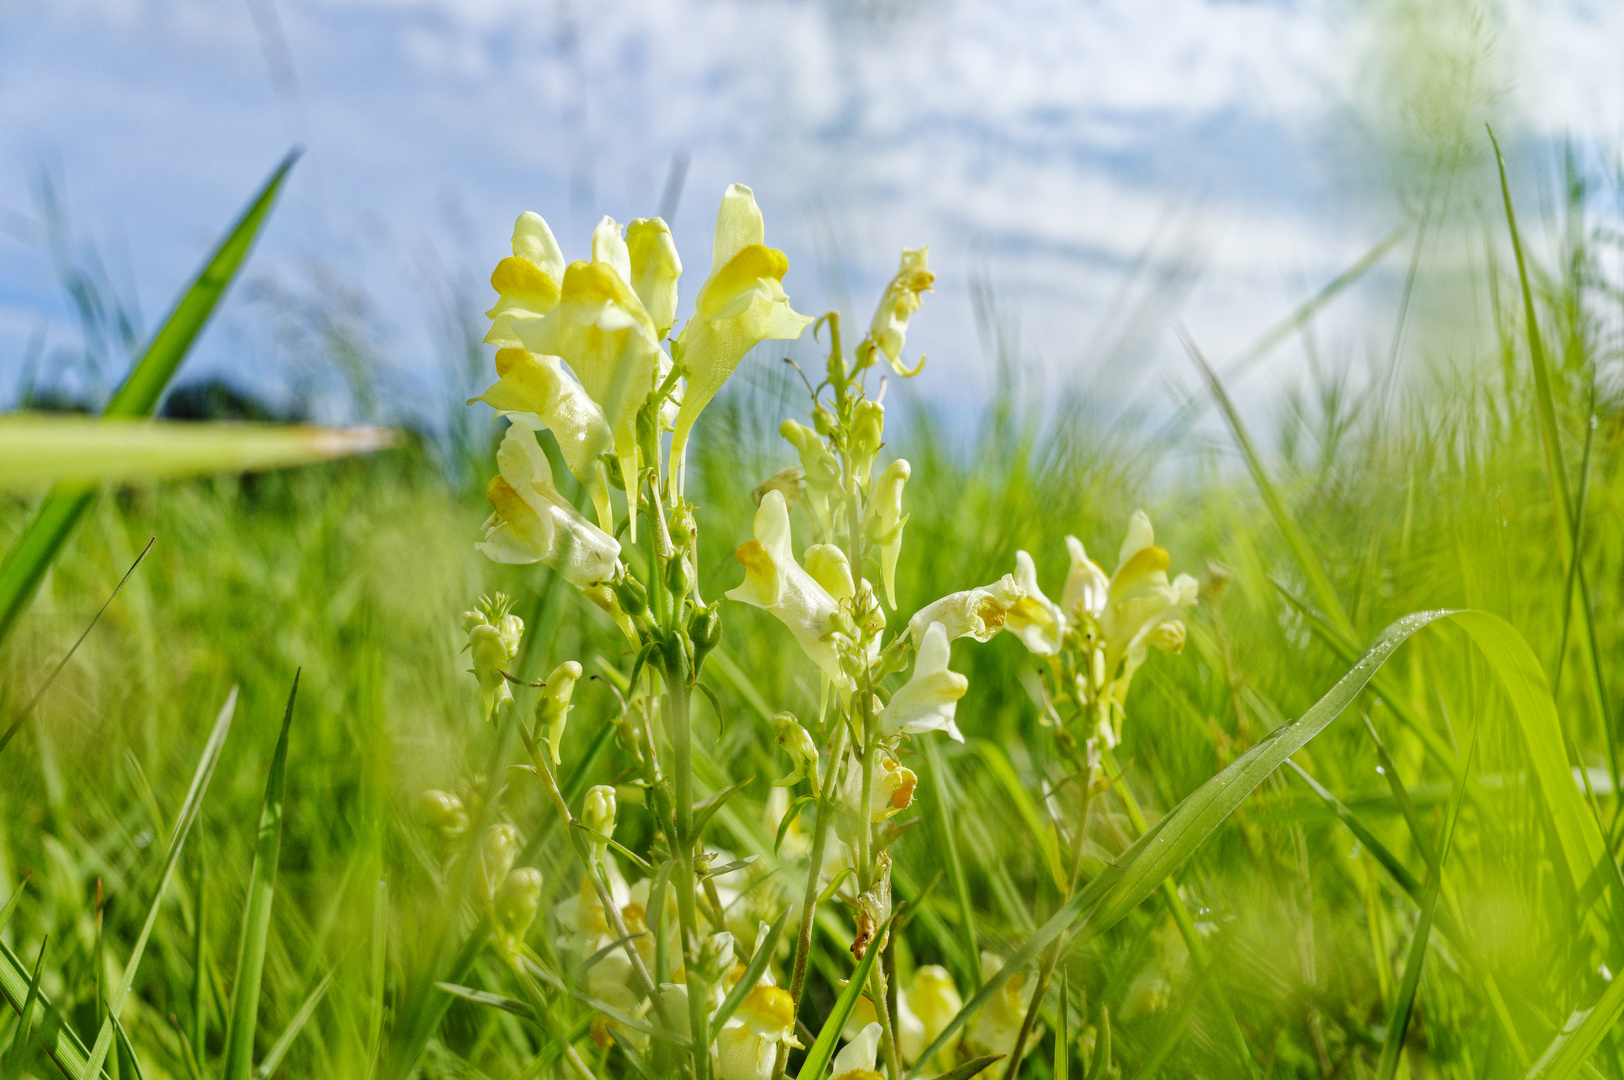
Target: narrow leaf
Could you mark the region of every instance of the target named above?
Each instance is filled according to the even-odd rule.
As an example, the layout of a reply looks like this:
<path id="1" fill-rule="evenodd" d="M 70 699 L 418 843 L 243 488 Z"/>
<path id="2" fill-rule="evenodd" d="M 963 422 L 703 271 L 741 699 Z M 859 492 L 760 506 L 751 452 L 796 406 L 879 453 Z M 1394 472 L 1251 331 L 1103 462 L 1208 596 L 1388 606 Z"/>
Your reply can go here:
<path id="1" fill-rule="evenodd" d="M 882 950 L 877 947 L 871 947 L 866 950 L 831 1012 L 825 1019 L 818 1035 L 803 1061 L 797 1076 L 798 1080 L 820 1080 L 833 1057 L 844 1026 L 855 1007 L 857 999 L 863 991 L 876 958 Z M 889 917 L 873 939 L 877 943 L 884 940 L 892 922 Z M 932 1050 L 921 1057 L 921 1061 L 931 1060 L 937 1047 L 933 1046 Z M 883 1009 L 883 1002 L 876 1005 Z"/>
<path id="2" fill-rule="evenodd" d="M 218 715 L 175 823 L 165 863 L 145 921 L 125 966 L 122 980 L 108 1003 L 108 1012 L 85 1064 L 78 1074 L 82 1080 L 90 1080 L 99 1073 L 113 1042 L 114 1028 L 135 978 L 147 943 L 158 917 L 163 899 L 190 830 L 200 812 L 202 800 L 211 781 L 233 717 L 238 694 L 237 688 L 233 687 Z"/>
<path id="3" fill-rule="evenodd" d="M 261 1080 L 268 1080 L 275 1072 L 296 1038 L 307 1023 L 332 983 L 333 974 L 330 970 L 317 985 L 298 1010 L 255 1071 L 255 1076 Z"/>
<path id="4" fill-rule="evenodd" d="M 259 824 L 256 852 L 250 877 L 234 986 L 232 1014 L 228 1023 L 224 1080 L 249 1080 L 260 993 L 281 840 L 286 764 L 290 727 L 300 677 L 296 672 L 270 768 Z"/>
<path id="5" fill-rule="evenodd" d="M 774 955 L 792 909 L 787 906 L 762 940 L 758 942 L 746 969 L 711 1020 L 711 1030 L 720 1031 L 749 993 L 754 990 Z"/>

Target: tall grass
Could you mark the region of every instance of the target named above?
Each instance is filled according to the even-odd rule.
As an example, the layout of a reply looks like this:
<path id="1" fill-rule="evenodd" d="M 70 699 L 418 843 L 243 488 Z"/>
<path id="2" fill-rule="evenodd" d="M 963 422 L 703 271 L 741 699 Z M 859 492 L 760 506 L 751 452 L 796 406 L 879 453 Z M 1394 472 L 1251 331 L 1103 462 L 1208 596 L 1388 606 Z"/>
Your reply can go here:
<path id="1" fill-rule="evenodd" d="M 1043 1045 L 1020 1075 L 1242 1076 L 1230 1015 L 1259 1076 L 1522 1076 L 1609 988 L 1622 963 L 1615 772 L 1624 549 L 1610 524 L 1622 510 L 1616 292 L 1600 273 L 1607 232 L 1583 221 L 1583 185 L 1570 184 L 1556 257 L 1529 265 L 1529 304 L 1509 259 L 1474 283 L 1498 317 L 1488 363 L 1413 373 L 1392 391 L 1308 386 L 1250 463 L 1238 452 L 1241 419 L 1170 438 L 1100 418 L 1075 400 L 1047 409 L 1002 356 L 1000 390 L 969 436 L 915 402 L 899 451 L 914 464 L 899 611 L 1000 576 L 1024 547 L 1048 581 L 1062 573 L 1065 533 L 1110 552 L 1129 512 L 1144 505 L 1178 561 L 1210 559 L 1184 657 L 1154 656 L 1136 681 L 1118 754 L 1136 801 L 1153 823 L 1233 762 L 1266 760 L 1272 733 L 1312 710 L 1383 628 L 1415 612 L 1464 607 L 1502 617 L 1522 635 L 1538 664 L 1473 645 L 1490 623 L 1439 623 L 1401 646 L 1351 706 L 1220 820 L 1176 876 L 1210 961 L 1195 963 L 1158 893 L 1064 950 L 1042 1006 Z M 538 678 L 561 659 L 622 652 L 610 627 L 530 570 L 492 565 L 471 550 L 484 503 L 413 450 L 291 473 L 128 487 L 91 509 L 0 658 L 0 727 L 7 727 L 148 539 L 158 543 L 0 757 L 0 899 L 32 874 L 0 937 L 28 973 L 44 957 L 33 993 L 88 1048 L 102 1020 L 97 989 L 119 986 L 149 906 L 158 913 L 107 1059 L 110 1075 L 219 1076 L 251 1059 L 278 1076 L 368 1077 L 379 1062 L 417 1061 L 422 1076 L 544 1076 L 557 1049 L 516 1015 L 432 990 L 466 941 L 414 803 L 423 788 L 488 783 L 494 736 L 480 722 L 454 619 L 479 592 L 507 591 L 532 631 L 515 676 Z M 895 845 L 894 888 L 908 902 L 887 956 L 896 984 L 920 964 L 944 964 L 967 998 L 980 980 L 979 950 L 1015 956 L 1066 902 L 1047 855 L 1068 782 L 1018 642 L 998 639 L 954 656 L 972 686 L 958 713 L 967 744 L 939 743 L 910 763 L 924 777 L 911 841 Z M 757 778 L 719 813 L 709 835 L 741 852 L 773 849 L 768 780 L 783 771 L 765 711 L 816 708 L 819 687 L 763 613 L 730 604 L 725 642 L 709 672 L 721 709 L 696 698 L 696 778 L 704 794 L 751 773 Z M 712 435 L 690 473 L 706 518 L 701 591 L 713 597 L 739 580 L 730 542 L 749 536 L 751 485 L 791 460 L 769 433 L 798 407 L 795 376 L 766 354 L 704 419 Z M 268 774 L 295 670 L 301 669 L 258 1000 L 234 983 Z M 628 758 L 600 726 L 614 695 L 603 681 L 582 683 L 560 770 L 576 788 L 622 779 Z M 166 899 L 155 898 L 167 843 L 219 703 L 238 685 L 237 717 Z M 550 907 L 579 888 L 564 834 L 557 828 L 532 837 L 546 892 L 533 942 L 546 955 L 558 935 Z M 1096 802 L 1083 866 L 1101 890 L 1133 831 L 1114 793 Z M 592 1010 L 560 995 L 552 1017 L 600 1076 L 634 1075 L 629 1057 L 588 1038 Z M 524 997 L 506 966 L 474 945 L 454 982 L 507 1000 Z M 16 999 L 0 1021 L 0 1049 L 20 1038 L 24 1075 L 54 1076 L 44 1027 L 20 1028 Z M 841 1007 L 849 965 L 813 966 L 809 1011 L 821 1019 Z M 1603 841 L 1602 871 L 1573 880 L 1565 838 L 1591 829 Z M 1606 1028 L 1584 1057 L 1584 1074 L 1624 1078 L 1624 1048 Z M 1562 745 L 1530 745 L 1528 716 L 1544 701 Z M 504 796 L 516 816 L 544 822 L 552 810 L 517 785 Z M 745 902 L 771 923 L 788 882 L 767 881 Z M 627 805 L 617 839 L 644 851 L 650 826 Z M 28 502 L 4 494 L 1 543 L 21 530 Z M 1569 805 L 1551 787 L 1566 763 L 1583 770 Z M 818 927 L 833 955 L 846 947 L 838 909 Z M 1541 409 L 1529 333 L 1549 354 Z M 402 1059 L 428 1000 L 438 1018 Z M 1580 1065 L 1561 1045 L 1546 1074 Z"/>

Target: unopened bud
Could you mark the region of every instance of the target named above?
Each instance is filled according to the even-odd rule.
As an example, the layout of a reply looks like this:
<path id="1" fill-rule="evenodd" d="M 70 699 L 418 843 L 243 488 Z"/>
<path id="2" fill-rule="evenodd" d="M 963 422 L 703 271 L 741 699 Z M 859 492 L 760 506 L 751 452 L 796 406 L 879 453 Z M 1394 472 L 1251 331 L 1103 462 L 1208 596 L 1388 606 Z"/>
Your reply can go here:
<path id="1" fill-rule="evenodd" d="M 817 773 L 818 755 L 817 748 L 810 735 L 791 712 L 781 712 L 771 719 L 778 744 L 791 756 L 793 767 L 792 772 L 774 782 L 774 787 L 786 787 L 808 776 L 812 778 L 814 785 L 818 783 Z"/>
<path id="2" fill-rule="evenodd" d="M 624 574 L 619 578 L 610 582 L 609 586 L 614 593 L 623 611 L 632 618 L 639 618 L 648 610 L 647 590 L 639 580 L 630 574 Z"/>
<path id="3" fill-rule="evenodd" d="M 536 728 L 548 743 L 554 765 L 560 764 L 560 754 L 574 687 L 582 675 L 581 665 L 575 661 L 564 661 L 545 680 L 535 707 Z"/>
<path id="4" fill-rule="evenodd" d="M 701 941 L 695 965 L 699 973 L 707 983 L 713 984 L 717 982 L 721 975 L 732 966 L 735 942 L 730 932 L 724 931 L 706 937 Z"/>
<path id="5" fill-rule="evenodd" d="M 529 866 L 511 871 L 504 877 L 493 898 L 493 906 L 499 927 L 511 945 L 515 948 L 521 942 L 533 921 L 538 910 L 543 882 L 540 871 Z"/>
<path id="6" fill-rule="evenodd" d="M 668 525 L 672 542 L 679 551 L 686 551 L 691 549 L 698 534 L 698 527 L 692 507 L 687 502 L 680 502 L 669 514 Z"/>
<path id="7" fill-rule="evenodd" d="M 589 790 L 584 800 L 581 818 L 582 824 L 588 829 L 605 838 L 611 838 L 615 829 L 616 805 L 616 795 L 614 787 L 607 785 L 596 785 Z"/>
<path id="8" fill-rule="evenodd" d="M 462 623 L 462 627 L 465 632 L 470 631 L 476 626 L 484 625 L 487 621 L 484 615 L 477 611 L 470 610 L 462 613 L 461 619 Z"/>
<path id="9" fill-rule="evenodd" d="M 866 487 L 874 459 L 883 444 L 884 407 L 879 402 L 864 400 L 856 405 L 849 438 L 849 446 L 855 474 L 861 483 Z"/>
<path id="10" fill-rule="evenodd" d="M 1148 643 L 1162 651 L 1175 654 L 1180 653 L 1184 647 L 1186 636 L 1186 626 L 1181 620 L 1170 620 L 1160 624 L 1151 631 Z"/>
<path id="11" fill-rule="evenodd" d="M 804 554 L 805 569 L 837 602 L 853 596 L 855 592 L 851 567 L 848 558 L 839 547 L 829 544 L 814 544 L 807 548 Z"/>
<path id="12" fill-rule="evenodd" d="M 659 460 L 659 433 L 660 401 L 651 396 L 639 409 L 636 416 L 636 437 L 639 450 L 646 464 L 651 464 Z"/>
<path id="13" fill-rule="evenodd" d="M 487 894 L 492 894 L 511 869 L 520 847 L 519 836 L 513 825 L 505 823 L 496 823 L 489 826 L 481 838 L 482 871 Z"/>
<path id="14" fill-rule="evenodd" d="M 817 432 L 825 437 L 832 437 L 838 425 L 838 419 L 834 412 L 829 409 L 820 402 L 812 411 L 813 426 Z"/>
<path id="15" fill-rule="evenodd" d="M 666 582 L 671 595 L 679 601 L 691 591 L 694 583 L 693 573 L 686 559 L 679 556 L 670 560 L 667 564 L 666 573 Z"/>
<path id="16" fill-rule="evenodd" d="M 714 603 L 708 607 L 696 610 L 690 621 L 688 628 L 689 637 L 693 647 L 694 672 L 696 677 L 709 653 L 721 642 L 723 629 L 719 604 Z"/>
<path id="17" fill-rule="evenodd" d="M 424 790 L 419 797 L 419 813 L 425 827 L 437 833 L 447 840 L 451 840 L 463 834 L 468 828 L 468 817 L 462 802 L 455 794 L 438 789 Z"/>

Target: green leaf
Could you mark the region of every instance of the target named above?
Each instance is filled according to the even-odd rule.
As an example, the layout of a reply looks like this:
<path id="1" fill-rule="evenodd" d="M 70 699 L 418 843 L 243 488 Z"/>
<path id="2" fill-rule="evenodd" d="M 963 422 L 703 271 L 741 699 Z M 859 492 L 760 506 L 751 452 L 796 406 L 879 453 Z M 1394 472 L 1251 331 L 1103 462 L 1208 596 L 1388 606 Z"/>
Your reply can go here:
<path id="1" fill-rule="evenodd" d="M 773 848 L 774 856 L 778 855 L 782 844 L 791 826 L 805 808 L 816 803 L 816 795 L 803 795 L 796 798 L 786 810 L 778 826 Z"/>
<path id="2" fill-rule="evenodd" d="M 1111 1054 L 1111 1028 L 1108 1009 L 1102 1005 L 1100 1019 L 1097 1029 L 1096 1050 L 1086 1080 L 1103 1080 L 1107 1075 Z"/>
<path id="3" fill-rule="evenodd" d="M 166 386 L 241 266 L 297 156 L 297 150 L 285 158 L 215 250 L 137 360 L 129 376 L 113 396 L 103 414 L 106 419 L 150 417 Z M 4 640 L 32 600 L 47 571 L 98 493 L 94 484 L 77 482 L 60 484 L 47 495 L 32 520 L 0 562 L 0 641 Z"/>
<path id="4" fill-rule="evenodd" d="M 250 877 L 233 993 L 233 1005 L 226 1038 L 225 1080 L 248 1080 L 252 1070 L 252 1058 L 260 991 L 281 842 L 284 793 L 289 733 L 300 676 L 296 671 L 270 768 L 260 817 L 256 850 Z"/>
<path id="5" fill-rule="evenodd" d="M 0 930 L 4 929 L 19 903 L 27 885 L 32 876 L 32 871 L 26 871 L 4 908 L 0 908 Z"/>
<path id="6" fill-rule="evenodd" d="M 382 1045 L 385 987 L 387 971 L 388 881 L 380 879 L 377 884 L 374 900 L 371 942 L 371 977 L 372 999 L 370 1007 L 368 1027 L 368 1067 L 376 1067 Z"/>
<path id="7" fill-rule="evenodd" d="M 959 852 L 952 814 L 950 791 L 945 779 L 946 771 L 935 740 L 925 739 L 924 743 L 934 797 L 928 800 L 933 826 L 945 857 L 950 881 L 953 887 L 959 918 L 959 936 L 964 968 L 960 973 L 969 985 L 979 989 L 981 981 L 977 927 L 967 879 Z"/>
<path id="8" fill-rule="evenodd" d="M 755 776 L 751 775 L 719 791 L 693 808 L 692 815 L 691 836 L 699 837 L 704 827 L 715 813 L 733 794 L 754 781 Z"/>
<path id="9" fill-rule="evenodd" d="M 1058 1013 L 1055 1031 L 1055 1044 L 1053 1064 L 1053 1080 L 1068 1080 L 1070 1056 L 1069 1051 L 1069 970 L 1063 969 L 1059 996 Z"/>
<path id="10" fill-rule="evenodd" d="M 808 1051 L 797 1074 L 797 1080 L 820 1080 L 832 1060 L 844 1026 L 855 1007 L 857 999 L 863 991 L 876 958 L 881 951 L 877 944 L 883 941 L 893 920 L 889 917 L 873 938 L 874 945 L 866 950 L 830 1013 L 826 1018 L 812 1046 Z M 921 1062 L 932 1059 L 937 1048 L 933 1046 L 932 1051 L 921 1057 Z"/>
<path id="11" fill-rule="evenodd" d="M 225 422 L 209 423 L 134 420 L 100 420 L 76 416 L 13 415 L 0 418 L 0 488 L 22 489 L 54 483 L 89 483 L 175 477 L 224 472 L 244 472 L 304 464 L 387 448 L 397 441 L 396 432 L 378 427 L 333 428 L 299 424 L 288 425 Z"/>
<path id="12" fill-rule="evenodd" d="M 23 1004 L 18 1011 L 19 1015 L 18 1025 L 11 1044 L 4 1056 L 0 1058 L 0 1064 L 5 1064 L 7 1075 L 22 1075 L 23 1067 L 32 1042 L 32 1016 L 35 1004 L 39 997 L 39 985 L 49 939 L 48 935 L 42 940 Z"/>
<path id="13" fill-rule="evenodd" d="M 133 984 L 147 943 L 161 909 L 162 901 L 190 830 L 200 812 L 202 800 L 211 781 L 233 717 L 238 694 L 237 688 L 233 687 L 220 711 L 204 749 L 174 826 L 165 863 L 144 923 L 125 966 L 122 980 L 109 1001 L 107 1015 L 84 1065 L 78 1072 L 80 1080 L 89 1080 L 98 1075 L 112 1044 L 115 1026 L 120 1016 L 124 1002 Z"/>
<path id="14" fill-rule="evenodd" d="M 64 1074 L 71 1077 L 84 1076 L 89 1054 L 84 1045 L 49 999 L 41 995 L 40 999 L 45 1012 L 45 1019 L 36 1033 L 36 1045 L 42 1044 L 45 1052 Z M 27 967 L 4 942 L 0 940 L 0 993 L 12 1008 L 20 1010 L 28 992 L 30 977 Z"/>
<path id="15" fill-rule="evenodd" d="M 502 1010 L 532 1021 L 537 1019 L 536 1013 L 533 1007 L 524 1001 L 485 991 L 445 982 L 435 982 L 435 986 L 446 993 L 470 1002 Z"/>
<path id="16" fill-rule="evenodd" d="M 941 1074 L 934 1080 L 966 1080 L 979 1074 L 1007 1055 L 1000 1054 L 983 1056 L 968 1060 L 946 1073 Z M 1056 1080 L 1064 1080 L 1063 1075 L 1059 1075 Z"/>

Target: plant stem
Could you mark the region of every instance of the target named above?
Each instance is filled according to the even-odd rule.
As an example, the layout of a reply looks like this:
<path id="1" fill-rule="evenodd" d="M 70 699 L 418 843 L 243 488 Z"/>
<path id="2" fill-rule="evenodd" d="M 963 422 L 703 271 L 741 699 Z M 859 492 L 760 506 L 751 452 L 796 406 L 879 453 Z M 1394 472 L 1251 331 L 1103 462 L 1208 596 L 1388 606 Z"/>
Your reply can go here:
<path id="1" fill-rule="evenodd" d="M 830 761 L 823 778 L 823 783 L 818 793 L 817 812 L 803 901 L 803 912 L 793 962 L 790 989 L 793 1013 L 798 1015 L 806 980 L 821 872 L 834 810 L 834 791 L 846 740 L 846 724 L 837 721 L 831 746 Z M 781 1041 L 778 1045 L 772 1080 L 781 1080 L 785 1073 L 789 1048 Z"/>
<path id="2" fill-rule="evenodd" d="M 692 747 L 690 703 L 685 673 L 680 659 L 668 656 L 665 667 L 667 710 L 675 761 L 674 777 L 675 793 L 674 821 L 679 869 L 682 880 L 677 886 L 681 943 L 684 957 L 690 1032 L 695 1080 L 708 1080 L 710 1069 L 708 1023 L 705 1006 L 708 989 L 697 969 L 699 935 L 695 901 L 694 838 L 692 834 Z"/>

